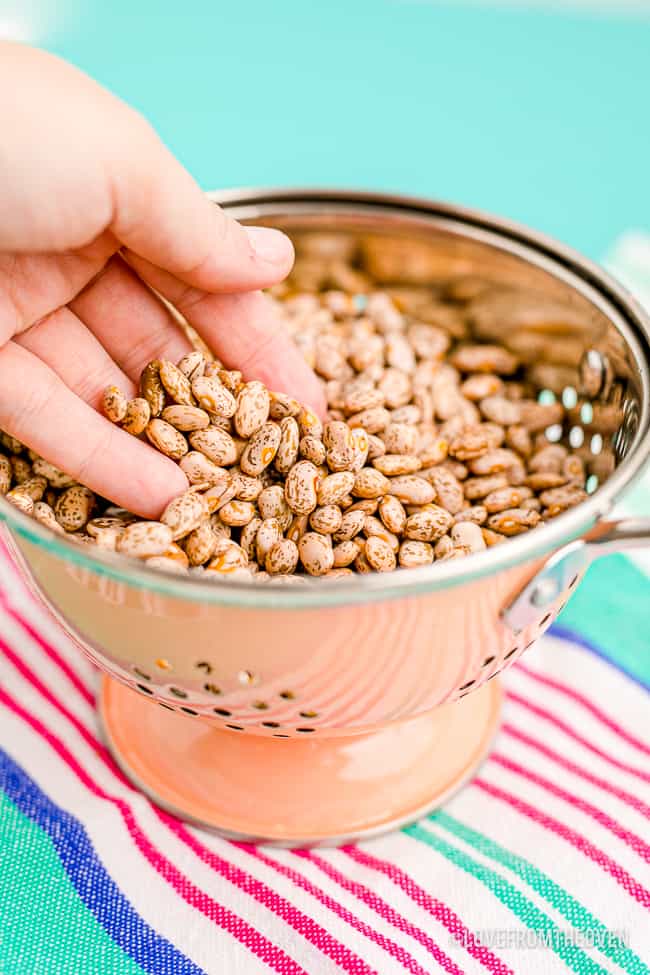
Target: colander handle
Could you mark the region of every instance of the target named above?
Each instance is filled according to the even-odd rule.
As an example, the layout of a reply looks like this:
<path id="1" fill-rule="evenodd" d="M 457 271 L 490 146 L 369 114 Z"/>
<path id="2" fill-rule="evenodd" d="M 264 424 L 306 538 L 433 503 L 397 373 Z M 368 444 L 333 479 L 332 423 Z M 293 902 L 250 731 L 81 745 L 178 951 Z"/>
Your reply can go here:
<path id="1" fill-rule="evenodd" d="M 617 552 L 645 547 L 650 548 L 650 519 L 626 519 L 600 525 L 594 534 L 569 543 L 551 555 L 520 592 L 501 613 L 505 623 L 516 633 L 535 623 L 546 608 L 552 604 L 561 593 L 573 588 L 589 565 L 599 557 Z"/>

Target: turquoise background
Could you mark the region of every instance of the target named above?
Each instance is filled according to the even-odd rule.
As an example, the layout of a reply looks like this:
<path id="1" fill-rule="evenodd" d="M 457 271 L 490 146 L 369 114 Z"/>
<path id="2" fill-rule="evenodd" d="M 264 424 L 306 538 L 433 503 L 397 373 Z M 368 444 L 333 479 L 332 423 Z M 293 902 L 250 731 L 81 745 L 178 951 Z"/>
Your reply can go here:
<path id="1" fill-rule="evenodd" d="M 148 0 L 48 0 L 0 0 L 0 22 L 13 16 L 36 41 L 69 58 L 144 112 L 205 188 L 253 184 L 332 184 L 383 188 L 432 195 L 486 208 L 536 226 L 598 258 L 623 229 L 650 226 L 650 16 L 498 8 L 497 4 L 419 2 L 415 0 L 191 0 L 182 4 Z"/>

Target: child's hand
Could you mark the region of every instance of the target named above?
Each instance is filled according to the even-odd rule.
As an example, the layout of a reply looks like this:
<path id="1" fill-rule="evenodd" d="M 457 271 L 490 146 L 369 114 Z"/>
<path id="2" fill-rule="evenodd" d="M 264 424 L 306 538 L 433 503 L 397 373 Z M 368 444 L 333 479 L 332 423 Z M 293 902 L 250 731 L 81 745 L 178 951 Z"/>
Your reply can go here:
<path id="1" fill-rule="evenodd" d="M 191 347 L 167 311 L 143 281 L 173 302 L 226 365 L 266 381 L 273 389 L 287 391 L 321 411 L 324 405 L 318 382 L 273 317 L 271 304 L 256 290 L 279 281 L 289 272 L 293 257 L 291 242 L 277 230 L 244 228 L 207 200 L 189 174 L 171 155 L 141 116 L 73 67 L 43 52 L 4 42 L 0 46 L 0 125 L 3 133 L 0 154 L 0 427 L 99 493 L 145 517 L 156 517 L 167 501 L 186 487 L 185 477 L 177 465 L 109 422 L 97 412 L 103 389 L 111 383 L 136 396 L 135 382 L 147 361 L 161 356 L 175 361 Z"/>

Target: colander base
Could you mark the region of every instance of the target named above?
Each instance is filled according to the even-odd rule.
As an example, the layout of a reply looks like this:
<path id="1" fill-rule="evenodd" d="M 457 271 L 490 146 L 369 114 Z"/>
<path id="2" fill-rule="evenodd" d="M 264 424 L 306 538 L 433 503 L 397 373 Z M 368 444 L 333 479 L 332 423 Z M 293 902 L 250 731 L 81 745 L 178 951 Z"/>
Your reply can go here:
<path id="1" fill-rule="evenodd" d="M 163 709 L 114 679 L 104 676 L 101 694 L 101 717 L 109 749 L 128 778 L 159 806 L 180 818 L 231 839 L 287 846 L 333 845 L 378 834 L 411 822 L 444 802 L 471 777 L 485 756 L 498 727 L 502 693 L 497 679 L 459 700 L 422 715 L 356 736 L 281 740 L 216 728 L 215 724 Z"/>

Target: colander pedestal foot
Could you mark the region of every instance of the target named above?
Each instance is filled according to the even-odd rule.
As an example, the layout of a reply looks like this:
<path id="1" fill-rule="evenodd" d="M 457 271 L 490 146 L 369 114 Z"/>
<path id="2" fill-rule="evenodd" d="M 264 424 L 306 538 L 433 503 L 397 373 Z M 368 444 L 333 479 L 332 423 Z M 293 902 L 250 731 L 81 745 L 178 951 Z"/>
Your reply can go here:
<path id="1" fill-rule="evenodd" d="M 214 723 L 165 709 L 111 678 L 103 677 L 101 712 L 107 742 L 117 762 L 131 781 L 161 807 L 183 819 L 233 839 L 266 842 L 287 846 L 335 844 L 384 832 L 414 820 L 443 803 L 470 778 L 485 757 L 498 726 L 502 693 L 496 679 L 459 701 L 447 704 L 425 714 L 360 735 L 297 737 L 282 740 L 244 731 L 233 731 L 215 727 Z"/>

